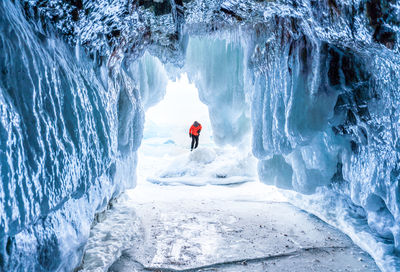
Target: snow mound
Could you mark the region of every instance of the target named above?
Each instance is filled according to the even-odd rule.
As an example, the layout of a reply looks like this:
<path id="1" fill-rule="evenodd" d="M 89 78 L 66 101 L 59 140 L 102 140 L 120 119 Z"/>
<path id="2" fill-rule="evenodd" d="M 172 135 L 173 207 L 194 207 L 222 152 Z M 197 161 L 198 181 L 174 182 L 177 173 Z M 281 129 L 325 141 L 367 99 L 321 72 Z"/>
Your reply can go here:
<path id="1" fill-rule="evenodd" d="M 199 147 L 191 152 L 176 145 L 172 145 L 168 144 L 160 145 L 155 149 L 146 148 L 147 145 L 152 146 L 155 141 L 144 141 L 142 150 L 145 154 L 142 158 L 142 163 L 148 164 L 147 167 L 143 167 L 148 173 L 141 174 L 146 176 L 148 181 L 155 184 L 168 185 L 179 185 L 202 186 L 209 184 L 220 185 L 224 185 L 239 184 L 256 180 L 256 159 L 252 156 L 250 151 L 244 152 L 234 148 L 218 148 L 214 146 Z M 169 164 L 165 165 L 165 161 L 169 161 Z"/>
<path id="2" fill-rule="evenodd" d="M 212 162 L 216 159 L 216 154 L 214 150 L 210 148 L 199 148 L 192 151 L 189 157 L 191 162 L 192 161 L 199 163 L 208 164 Z"/>

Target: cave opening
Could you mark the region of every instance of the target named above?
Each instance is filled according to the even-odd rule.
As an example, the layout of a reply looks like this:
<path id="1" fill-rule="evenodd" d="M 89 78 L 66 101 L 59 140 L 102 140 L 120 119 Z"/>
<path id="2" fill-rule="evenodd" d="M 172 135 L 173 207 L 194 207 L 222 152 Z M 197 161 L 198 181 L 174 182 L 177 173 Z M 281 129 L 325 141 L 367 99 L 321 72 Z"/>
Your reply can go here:
<path id="1" fill-rule="evenodd" d="M 142 142 L 138 152 L 137 185 L 131 192 L 142 191 L 141 187 L 149 183 L 161 186 L 181 186 L 182 191 L 189 190 L 196 191 L 195 187 L 205 186 L 209 191 L 211 186 L 231 186 L 258 181 L 256 171 L 256 160 L 251 153 L 251 139 L 249 134 L 242 138 L 239 143 L 215 143 L 214 138 L 214 132 L 209 113 L 210 109 L 201 101 L 199 91 L 193 82 L 190 82 L 187 73 L 180 73 L 174 81 L 169 79 L 166 85 L 166 92 L 159 102 L 146 110 Z M 195 121 L 199 122 L 202 127 L 197 148 L 191 150 L 192 138 L 189 134 L 189 129 Z M 229 120 L 214 120 L 215 124 L 229 122 Z M 216 130 L 220 129 L 224 133 L 223 129 L 217 127 Z M 194 188 L 188 189 L 187 185 Z"/>
<path id="2" fill-rule="evenodd" d="M 148 161 L 153 161 L 150 167 L 153 173 L 146 173 L 147 177 L 141 179 L 162 185 L 176 184 L 201 186 L 209 184 L 220 185 L 229 185 L 251 181 L 258 181 L 256 171 L 256 158 L 252 155 L 251 144 L 251 128 L 249 96 L 252 88 L 247 88 L 245 76 L 244 50 L 240 41 L 227 38 L 228 37 L 217 37 L 197 36 L 189 37 L 186 45 L 185 62 L 179 69 L 168 64 L 162 64 L 160 59 L 146 52 L 138 62 L 138 66 L 131 66 L 131 73 L 140 73 L 139 90 L 145 111 L 145 118 L 142 143 L 139 150 L 138 169 L 137 173 L 139 177 L 148 170 L 140 168 Z M 203 126 L 199 140 L 199 147 L 190 153 L 191 139 L 189 135 L 189 128 L 195 120 Z"/>

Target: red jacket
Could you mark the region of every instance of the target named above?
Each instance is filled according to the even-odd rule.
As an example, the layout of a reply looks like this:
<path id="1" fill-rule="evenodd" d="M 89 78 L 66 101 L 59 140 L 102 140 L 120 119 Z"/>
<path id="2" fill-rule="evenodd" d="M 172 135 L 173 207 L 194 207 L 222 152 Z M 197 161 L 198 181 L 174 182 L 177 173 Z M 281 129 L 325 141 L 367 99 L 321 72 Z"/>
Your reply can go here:
<path id="1" fill-rule="evenodd" d="M 197 122 L 194 122 L 192 126 L 190 127 L 189 134 L 191 135 L 198 136 L 202 128 L 201 124 Z"/>

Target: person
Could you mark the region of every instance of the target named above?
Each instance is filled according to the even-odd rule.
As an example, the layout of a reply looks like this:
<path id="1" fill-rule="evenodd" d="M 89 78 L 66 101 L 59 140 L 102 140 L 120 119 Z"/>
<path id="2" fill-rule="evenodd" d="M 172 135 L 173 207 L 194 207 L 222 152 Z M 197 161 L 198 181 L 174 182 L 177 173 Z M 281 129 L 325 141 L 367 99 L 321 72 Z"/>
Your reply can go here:
<path id="1" fill-rule="evenodd" d="M 198 147 L 199 137 L 202 127 L 201 124 L 196 121 L 192 124 L 192 125 L 189 130 L 189 137 L 193 138 L 192 139 L 191 146 L 191 152 L 194 148 L 195 149 Z"/>

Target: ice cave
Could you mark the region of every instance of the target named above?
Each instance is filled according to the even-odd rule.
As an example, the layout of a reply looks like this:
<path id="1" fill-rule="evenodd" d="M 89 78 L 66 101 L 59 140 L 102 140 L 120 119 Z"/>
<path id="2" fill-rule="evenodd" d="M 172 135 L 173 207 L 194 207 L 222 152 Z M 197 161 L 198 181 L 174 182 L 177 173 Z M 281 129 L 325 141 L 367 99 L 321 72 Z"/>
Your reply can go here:
<path id="1" fill-rule="evenodd" d="M 400 0 L 28 0 L 2 0 L 0 7 L 0 271 L 369 271 L 400 272 L 400 45 L 396 35 L 400 32 Z M 190 152 L 188 128 L 196 117 L 203 125 L 199 148 Z"/>

